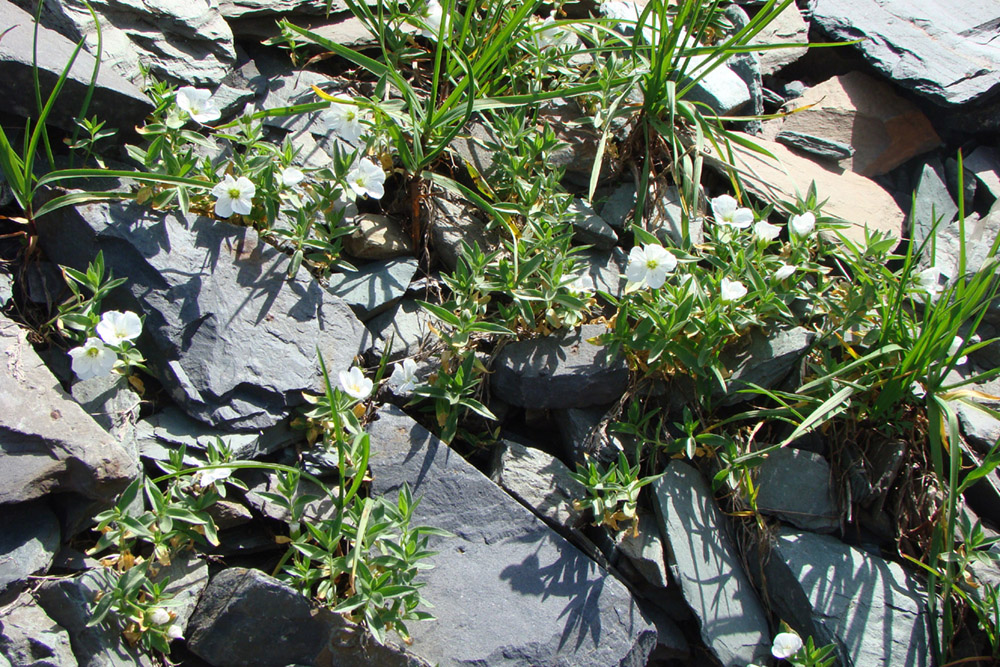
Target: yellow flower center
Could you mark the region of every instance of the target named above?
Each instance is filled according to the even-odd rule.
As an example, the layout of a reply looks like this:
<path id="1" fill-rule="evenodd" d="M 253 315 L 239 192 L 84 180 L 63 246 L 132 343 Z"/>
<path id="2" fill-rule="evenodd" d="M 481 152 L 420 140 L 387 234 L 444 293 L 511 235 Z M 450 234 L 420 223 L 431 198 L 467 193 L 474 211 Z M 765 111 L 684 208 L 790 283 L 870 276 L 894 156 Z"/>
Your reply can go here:
<path id="1" fill-rule="evenodd" d="M 658 261 L 654 259 L 648 259 L 646 263 L 647 268 L 653 270 L 651 269 L 656 269 L 658 266 Z"/>
<path id="2" fill-rule="evenodd" d="M 239 189 L 234 187 L 228 190 L 228 194 L 231 199 L 239 199 L 241 194 Z"/>

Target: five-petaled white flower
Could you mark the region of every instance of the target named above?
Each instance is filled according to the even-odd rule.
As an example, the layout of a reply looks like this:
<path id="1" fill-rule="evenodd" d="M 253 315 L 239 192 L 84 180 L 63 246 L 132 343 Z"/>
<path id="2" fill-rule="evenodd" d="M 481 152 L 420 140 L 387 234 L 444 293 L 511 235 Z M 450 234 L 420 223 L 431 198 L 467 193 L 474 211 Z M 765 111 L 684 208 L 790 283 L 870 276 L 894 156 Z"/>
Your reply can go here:
<path id="1" fill-rule="evenodd" d="M 730 226 L 740 229 L 746 229 L 754 222 L 754 213 L 748 208 L 740 208 L 736 199 L 728 195 L 721 195 L 711 200 L 711 208 L 717 224 Z"/>
<path id="2" fill-rule="evenodd" d="M 187 113 L 190 118 L 200 124 L 205 124 L 218 120 L 222 113 L 211 100 L 211 91 L 190 87 L 182 87 L 177 91 L 175 100 L 178 108 Z"/>
<path id="3" fill-rule="evenodd" d="M 100 338 L 92 337 L 87 339 L 84 345 L 68 351 L 72 359 L 71 368 L 81 381 L 105 375 L 111 372 L 117 359 L 115 352 L 105 346 L 104 342 Z"/>
<path id="4" fill-rule="evenodd" d="M 147 612 L 147 616 L 148 620 L 151 625 L 165 625 L 171 621 L 170 613 L 165 609 L 161 607 L 155 607 Z"/>
<path id="5" fill-rule="evenodd" d="M 225 179 L 213 188 L 212 194 L 218 198 L 215 207 L 215 212 L 219 217 L 227 218 L 234 214 L 249 215 L 252 209 L 252 199 L 256 191 L 256 187 L 248 178 L 241 176 L 235 180 L 230 174 L 226 174 Z"/>
<path id="6" fill-rule="evenodd" d="M 142 326 L 139 316 L 133 312 L 107 311 L 102 316 L 96 328 L 96 332 L 106 345 L 117 346 L 126 341 L 132 341 L 140 335 Z"/>
<path id="7" fill-rule="evenodd" d="M 354 366 L 348 371 L 340 371 L 339 377 L 341 388 L 350 396 L 358 400 L 364 400 L 369 396 L 373 387 L 373 383 L 371 379 L 366 378 L 360 368 Z"/>
<path id="8" fill-rule="evenodd" d="M 949 347 L 948 352 L 949 357 L 958 354 L 963 347 L 964 343 L 963 339 L 959 336 L 955 336 Z M 968 360 L 967 356 L 964 355 L 957 358 L 955 362 L 956 365 L 964 365 Z"/>
<path id="9" fill-rule="evenodd" d="M 794 633 L 783 632 L 776 635 L 773 641 L 771 652 L 774 657 L 780 659 L 788 659 L 797 653 L 803 646 L 802 640 Z"/>
<path id="10" fill-rule="evenodd" d="M 366 195 L 375 199 L 380 199 L 384 194 L 385 173 L 380 167 L 365 157 L 359 161 L 348 173 L 347 178 L 348 184 L 354 193 L 359 196 Z"/>
<path id="11" fill-rule="evenodd" d="M 932 297 L 938 295 L 943 291 L 943 287 L 939 283 L 941 272 L 937 267 L 930 267 L 919 272 L 917 276 L 917 282 L 920 289 L 929 293 Z"/>
<path id="12" fill-rule="evenodd" d="M 799 237 L 806 237 L 815 229 L 816 221 L 815 215 L 809 210 L 804 213 L 792 216 L 789 221 L 789 227 L 792 233 Z"/>
<path id="13" fill-rule="evenodd" d="M 422 13 L 419 16 L 427 28 L 420 28 L 420 35 L 426 38 L 436 39 L 441 30 L 441 26 L 445 18 L 444 11 L 439 0 L 428 0 Z"/>
<path id="14" fill-rule="evenodd" d="M 232 474 L 232 468 L 216 468 L 207 470 L 200 473 L 199 482 L 202 487 L 206 487 L 211 484 L 227 479 Z"/>
<path id="15" fill-rule="evenodd" d="M 397 391 L 403 394 L 411 393 L 417 385 L 416 373 L 417 365 L 413 359 L 407 357 L 401 364 L 397 365 L 389 379 L 391 383 Z"/>
<path id="16" fill-rule="evenodd" d="M 738 300 L 746 296 L 748 290 L 742 282 L 729 280 L 728 278 L 723 278 L 720 285 L 720 297 L 723 302 L 730 302 Z"/>
<path id="17" fill-rule="evenodd" d="M 774 271 L 773 276 L 776 281 L 781 282 L 793 275 L 797 269 L 796 265 L 792 265 L 785 263 L 783 263 Z"/>
<path id="18" fill-rule="evenodd" d="M 169 640 L 176 640 L 183 639 L 183 633 L 179 625 L 175 623 L 168 626 L 165 632 L 166 636 Z"/>
<path id="19" fill-rule="evenodd" d="M 292 188 L 302 182 L 305 178 L 305 174 L 299 169 L 295 167 L 288 167 L 281 170 L 280 175 L 281 183 L 286 187 Z"/>
<path id="20" fill-rule="evenodd" d="M 368 113 L 353 104 L 333 102 L 324 116 L 327 129 L 336 133 L 341 139 L 353 143 L 358 142 L 364 134 L 364 128 L 362 122 L 368 120 Z"/>
<path id="21" fill-rule="evenodd" d="M 779 237 L 781 229 L 779 226 L 771 224 L 765 220 L 762 220 L 754 224 L 754 234 L 760 239 L 769 242 L 776 240 Z"/>
<path id="22" fill-rule="evenodd" d="M 642 246 L 636 246 L 630 251 L 629 261 L 626 271 L 626 277 L 629 282 L 636 283 L 643 283 L 654 289 L 661 287 L 665 282 L 667 274 L 673 272 L 677 265 L 677 260 L 674 255 L 659 245 L 651 244 Z"/>

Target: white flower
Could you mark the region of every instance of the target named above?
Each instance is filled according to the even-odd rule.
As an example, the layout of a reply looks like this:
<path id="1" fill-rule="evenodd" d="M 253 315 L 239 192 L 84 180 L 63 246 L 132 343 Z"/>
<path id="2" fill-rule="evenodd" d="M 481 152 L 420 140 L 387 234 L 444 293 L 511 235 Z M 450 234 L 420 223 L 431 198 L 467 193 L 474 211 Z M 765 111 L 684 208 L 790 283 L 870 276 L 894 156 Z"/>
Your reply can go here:
<path id="1" fill-rule="evenodd" d="M 283 185 L 290 188 L 302 182 L 305 178 L 305 174 L 299 169 L 295 167 L 287 167 L 280 172 L 280 178 Z"/>
<path id="2" fill-rule="evenodd" d="M 363 158 L 350 171 L 347 176 L 348 184 L 355 194 L 359 196 L 366 195 L 375 199 L 380 199 L 384 194 L 385 172 L 369 159 Z"/>
<path id="3" fill-rule="evenodd" d="M 213 188 L 212 194 L 218 198 L 215 207 L 215 214 L 225 219 L 236 213 L 242 215 L 249 215 L 252 209 L 252 199 L 256 191 L 255 185 L 248 179 L 242 176 L 235 180 L 231 175 L 227 174 L 223 180 Z"/>
<path id="4" fill-rule="evenodd" d="M 779 268 L 774 271 L 773 276 L 776 281 L 781 282 L 793 275 L 798 268 L 794 265 L 790 265 L 786 263 L 782 263 Z"/>
<path id="5" fill-rule="evenodd" d="M 182 87 L 177 91 L 175 99 L 177 107 L 188 114 L 191 119 L 201 124 L 209 123 L 217 120 L 221 117 L 221 112 L 210 99 L 211 91 L 198 89 L 191 87 Z"/>
<path id="6" fill-rule="evenodd" d="M 962 349 L 964 342 L 960 336 L 955 336 L 949 347 L 948 352 L 949 357 L 956 355 Z M 963 355 L 955 361 L 955 365 L 963 365 L 968 361 L 968 357 Z"/>
<path id="7" fill-rule="evenodd" d="M 761 220 L 754 225 L 754 234 L 762 240 L 770 242 L 775 240 L 779 237 L 781 229 L 779 226 L 771 224 L 765 220 Z"/>
<path id="8" fill-rule="evenodd" d="M 103 314 L 96 328 L 96 332 L 106 345 L 117 346 L 126 341 L 132 341 L 140 335 L 142 326 L 139 316 L 133 312 L 108 311 Z"/>
<path id="9" fill-rule="evenodd" d="M 651 244 L 635 247 L 630 251 L 629 262 L 626 271 L 626 278 L 633 283 L 644 283 L 654 289 L 661 287 L 665 282 L 667 274 L 673 272 L 677 265 L 677 261 L 674 255 L 659 245 Z"/>
<path id="10" fill-rule="evenodd" d="M 799 237 L 804 237 L 809 235 L 815 228 L 816 221 L 815 216 L 810 210 L 801 214 L 792 216 L 789 221 L 789 227 L 792 233 Z"/>
<path id="11" fill-rule="evenodd" d="M 168 626 L 165 632 L 166 636 L 169 640 L 176 640 L 183 639 L 183 634 L 180 626 L 175 623 Z"/>
<path id="12" fill-rule="evenodd" d="M 423 13 L 419 15 L 426 27 L 427 28 L 420 28 L 420 35 L 426 38 L 432 39 L 436 39 L 440 31 L 442 23 L 444 20 L 444 11 L 438 0 L 429 0 L 425 5 Z"/>
<path id="13" fill-rule="evenodd" d="M 795 634 L 786 632 L 777 634 L 773 641 L 771 652 L 774 657 L 780 659 L 786 659 L 796 654 L 803 646 L 802 640 Z"/>
<path id="14" fill-rule="evenodd" d="M 401 393 L 405 394 L 413 391 L 417 385 L 416 374 L 417 367 L 416 363 L 413 359 L 407 358 L 401 364 L 397 365 L 389 379 L 391 384 Z"/>
<path id="15" fill-rule="evenodd" d="M 920 289 L 927 292 L 932 296 L 938 295 L 943 291 L 943 287 L 939 283 L 941 272 L 937 267 L 931 267 L 921 271 L 917 274 L 917 282 Z"/>
<path id="16" fill-rule="evenodd" d="M 203 471 L 200 473 L 199 482 L 202 487 L 206 487 L 211 484 L 227 479 L 232 473 L 232 468 L 216 468 Z"/>
<path id="17" fill-rule="evenodd" d="M 609 19 L 618 21 L 617 27 L 625 34 L 634 33 L 638 21 L 641 14 L 642 9 L 636 2 L 613 0 L 600 4 L 600 13 Z M 642 34 L 648 44 L 652 44 L 654 40 L 654 31 L 658 29 L 659 25 L 658 17 L 654 11 L 647 15 L 642 28 Z"/>
<path id="18" fill-rule="evenodd" d="M 368 113 L 353 104 L 333 102 L 328 110 L 323 116 L 328 130 L 335 132 L 343 140 L 353 143 L 359 142 L 364 133 L 364 128 L 361 121 L 368 121 Z"/>
<path id="19" fill-rule="evenodd" d="M 532 41 L 539 50 L 543 50 L 547 48 L 553 48 L 560 50 L 569 47 L 575 47 L 579 45 L 579 38 L 574 32 L 556 24 L 554 15 L 550 15 L 540 23 L 540 27 L 536 29 L 532 36 Z"/>
<path id="20" fill-rule="evenodd" d="M 754 222 L 754 213 L 748 208 L 740 208 L 736 199 L 728 195 L 721 195 L 711 200 L 711 208 L 717 224 L 731 226 L 740 229 L 746 229 Z"/>
<path id="21" fill-rule="evenodd" d="M 371 379 L 366 378 L 360 368 L 355 366 L 348 371 L 340 371 L 339 377 L 341 388 L 350 396 L 358 400 L 363 400 L 369 396 L 373 387 L 373 383 Z"/>
<path id="22" fill-rule="evenodd" d="M 738 300 L 744 297 L 747 293 L 747 289 L 741 281 L 732 281 L 726 278 L 723 278 L 720 285 L 720 297 L 723 302 L 729 302 Z"/>
<path id="23" fill-rule="evenodd" d="M 148 620 L 151 625 L 165 625 L 171 621 L 171 617 L 168 611 L 160 606 L 147 611 Z"/>
<path id="24" fill-rule="evenodd" d="M 87 339 L 84 345 L 68 351 L 72 359 L 71 368 L 81 381 L 109 374 L 112 370 L 117 359 L 117 355 L 111 350 L 97 337 L 92 337 Z"/>

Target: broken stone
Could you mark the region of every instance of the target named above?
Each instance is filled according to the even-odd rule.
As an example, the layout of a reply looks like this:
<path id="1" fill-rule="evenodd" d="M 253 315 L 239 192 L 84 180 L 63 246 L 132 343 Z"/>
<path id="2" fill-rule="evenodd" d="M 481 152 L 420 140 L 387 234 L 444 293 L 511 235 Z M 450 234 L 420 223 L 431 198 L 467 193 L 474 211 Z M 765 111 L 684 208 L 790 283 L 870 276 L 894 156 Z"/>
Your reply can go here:
<path id="1" fill-rule="evenodd" d="M 354 218 L 355 231 L 348 236 L 344 237 L 344 249 L 350 255 L 359 259 L 378 260 L 390 259 L 412 254 L 410 239 L 396 220 L 384 216 L 371 214 L 364 214 Z"/>
<path id="2" fill-rule="evenodd" d="M 619 534 L 617 542 L 617 549 L 630 561 L 637 571 L 650 585 L 662 588 L 668 587 L 668 577 L 665 558 L 664 546 L 656 520 L 653 516 L 646 514 L 639 514 L 638 534 L 633 534 L 632 530 L 626 530 Z"/>
<path id="3" fill-rule="evenodd" d="M 502 487 L 537 515 L 555 528 L 577 527 L 583 523 L 585 513 L 573 506 L 573 501 L 585 499 L 588 491 L 570 475 L 570 470 L 560 461 L 542 450 L 527 446 L 505 439 L 498 447 L 494 455 L 491 479 Z"/>
<path id="4" fill-rule="evenodd" d="M 448 271 L 455 271 L 462 248 L 463 242 L 470 246 L 477 245 L 482 251 L 487 252 L 500 241 L 497 234 L 486 230 L 486 226 L 474 213 L 472 207 L 455 204 L 443 198 L 435 197 L 433 201 L 430 228 L 431 240 L 437 257 Z"/>
<path id="5" fill-rule="evenodd" d="M 25 593 L 13 603 L 6 607 L 0 609 L 0 664 L 14 665 L 16 667 L 76 667 L 78 663 L 73 653 L 66 631 L 53 622 L 38 605 L 29 593 Z"/>
<path id="6" fill-rule="evenodd" d="M 329 276 L 328 289 L 355 309 L 360 320 L 366 321 L 391 307 L 402 298 L 419 266 L 418 260 L 413 258 L 373 262 L 362 267 L 357 271 L 347 271 Z"/>
<path id="7" fill-rule="evenodd" d="M 794 43 L 807 44 L 809 27 L 795 2 L 788 5 L 777 17 L 760 31 L 752 41 L 759 44 L 783 44 Z M 802 57 L 808 50 L 807 46 L 762 50 L 757 54 L 760 62 L 760 68 L 762 76 L 769 76 Z"/>
<path id="8" fill-rule="evenodd" d="M 941 219 L 941 225 L 947 226 L 955 219 L 958 213 L 958 208 L 950 194 L 944 180 L 944 167 L 940 160 L 933 160 L 923 166 L 916 190 L 914 203 L 910 217 L 911 228 L 914 230 L 915 240 L 919 243 L 930 235 L 936 220 Z"/>
<path id="9" fill-rule="evenodd" d="M 599 216 L 593 210 L 587 203 L 580 199 L 574 199 L 567 212 L 574 231 L 574 240 L 581 244 L 587 244 L 599 249 L 612 249 L 618 244 L 618 238 L 613 229 Z"/>
<path id="10" fill-rule="evenodd" d="M 759 468 L 757 506 L 761 512 L 777 517 L 802 529 L 818 532 L 833 532 L 839 528 L 840 522 L 831 486 L 830 467 L 824 458 L 811 452 L 786 447 L 771 453 Z"/>
<path id="11" fill-rule="evenodd" d="M 403 299 L 396 308 L 373 318 L 367 324 L 370 330 L 381 339 L 380 344 L 376 346 L 376 353 L 380 354 L 391 338 L 390 360 L 401 357 L 418 355 L 437 339 L 428 325 L 435 323 L 436 319 L 421 307 L 415 300 Z"/>
<path id="12" fill-rule="evenodd" d="M 836 161 L 852 157 L 855 153 L 855 149 L 850 145 L 794 131 L 782 130 L 776 135 L 775 140 L 785 145 L 824 159 Z"/>
<path id="13" fill-rule="evenodd" d="M 48 570 L 60 545 L 60 527 L 58 519 L 42 500 L 5 506 L 0 514 L 0 605 L 16 597 L 26 585 L 30 575 Z"/>

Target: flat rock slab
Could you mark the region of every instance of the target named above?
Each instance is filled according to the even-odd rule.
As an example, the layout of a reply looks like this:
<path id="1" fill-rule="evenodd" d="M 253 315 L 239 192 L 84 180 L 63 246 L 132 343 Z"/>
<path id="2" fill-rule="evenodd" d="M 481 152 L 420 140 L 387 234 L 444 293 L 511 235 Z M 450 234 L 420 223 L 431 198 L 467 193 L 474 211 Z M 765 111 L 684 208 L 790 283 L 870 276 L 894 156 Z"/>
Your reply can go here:
<path id="1" fill-rule="evenodd" d="M 507 344 L 498 356 L 492 378 L 492 388 L 496 396 L 512 405 L 539 409 L 578 408 L 610 403 L 619 399 L 626 389 L 628 381 L 628 370 L 623 358 L 611 356 L 605 347 L 592 344 L 588 340 L 605 332 L 605 327 L 598 325 L 585 325 L 576 331 Z"/>
<path id="2" fill-rule="evenodd" d="M 414 258 L 388 260 L 371 263 L 362 267 L 357 271 L 345 272 L 333 275 L 329 278 L 328 285 L 331 292 L 341 298 L 353 308 L 363 322 L 388 309 L 402 298 L 419 266 L 418 260 Z"/>
<path id="3" fill-rule="evenodd" d="M 5 102 L 4 111 L 24 117 L 37 117 L 37 107 L 33 96 L 24 93 L 33 90 L 32 49 L 34 29 L 33 15 L 9 2 L 2 2 L 0 6 L 0 24 L 5 32 L 0 42 L 0 67 L 5 75 L 0 80 L 0 93 Z M 134 84 L 102 67 L 96 83 L 95 93 L 88 112 L 107 122 L 107 126 L 126 130 L 141 122 L 145 115 L 152 111 L 153 105 Z M 43 95 L 48 95 L 72 55 L 75 44 L 57 32 L 44 27 L 38 27 L 38 73 Z M 79 112 L 79 102 L 86 93 L 94 69 L 94 58 L 84 51 L 79 54 L 61 93 L 62 99 L 73 103 L 55 105 L 47 121 L 68 130 L 74 127 L 73 120 Z"/>
<path id="4" fill-rule="evenodd" d="M 661 478 L 652 484 L 657 499 L 654 504 L 661 530 L 669 543 L 671 557 L 669 565 L 690 607 L 700 621 L 702 639 L 720 662 L 727 667 L 761 662 L 769 657 L 771 641 L 766 614 L 741 564 L 741 560 L 725 529 L 725 517 L 718 508 L 707 484 L 697 469 L 678 461 L 672 461 Z"/>
<path id="5" fill-rule="evenodd" d="M 0 514 L 0 604 L 16 597 L 32 574 L 48 569 L 60 544 L 60 522 L 42 499 L 32 502 L 4 507 Z"/>
<path id="6" fill-rule="evenodd" d="M 937 0 L 816 0 L 812 6 L 812 21 L 837 40 L 863 39 L 856 46 L 870 63 L 892 80 L 938 102 L 959 105 L 986 97 L 1000 89 L 1000 44 L 996 39 L 1000 5 L 996 0 L 964 0 L 954 3 Z"/>
<path id="7" fill-rule="evenodd" d="M 18 667 L 76 667 L 78 663 L 72 651 L 70 640 L 67 632 L 53 622 L 38 605 L 29 593 L 24 593 L 16 601 L 0 610 L 0 665 L 14 665 Z"/>
<path id="8" fill-rule="evenodd" d="M 932 664 L 927 633 L 926 594 L 918 589 L 914 579 L 898 565 L 849 546 L 832 537 L 783 528 L 778 531 L 773 550 L 763 568 L 763 576 L 771 602 L 777 613 L 803 636 L 811 635 L 818 646 L 837 642 L 841 663 L 850 667 L 922 667 Z"/>
<path id="9" fill-rule="evenodd" d="M 359 350 L 364 330 L 347 305 L 302 270 L 292 279 L 287 278 L 288 256 L 259 239 L 254 230 L 207 218 L 152 212 L 140 205 L 115 203 L 82 206 L 48 215 L 39 225 L 44 250 L 57 262 L 82 270 L 103 249 L 106 266 L 117 277 L 125 277 L 133 299 L 126 306 L 146 313 L 145 333 L 139 345 L 169 392 L 190 416 L 228 430 L 254 430 L 271 426 L 285 418 L 292 407 L 302 402 L 302 391 L 320 392 L 323 383 L 316 351 L 320 350 L 332 375 L 349 367 Z"/>
<path id="10" fill-rule="evenodd" d="M 802 529 L 818 532 L 832 532 L 838 529 L 840 523 L 832 489 L 830 467 L 824 458 L 818 454 L 800 449 L 782 448 L 770 454 L 759 469 L 757 506 L 760 511 L 780 518 Z"/>
<path id="11" fill-rule="evenodd" d="M 371 426 L 373 493 L 392 497 L 405 482 L 420 499 L 413 521 L 451 531 L 453 538 L 436 538 L 431 547 L 439 552 L 433 559 L 434 568 L 424 573 L 422 595 L 433 604 L 436 621 L 409 625 L 415 641 L 410 650 L 433 663 L 456 665 L 539 667 L 551 666 L 600 667 L 644 665 L 657 637 L 624 586 L 553 531 L 457 454 L 394 406 L 383 406 Z"/>
<path id="12" fill-rule="evenodd" d="M 587 492 L 584 486 L 571 477 L 569 468 L 561 461 L 546 452 L 511 441 L 502 441 L 495 452 L 491 477 L 497 483 L 542 519 L 557 527 L 577 527 L 583 523 L 584 511 L 574 508 L 572 501 L 587 498 Z"/>
<path id="13" fill-rule="evenodd" d="M 0 315 L 0 461 L 0 505 L 25 501 L 56 492 L 74 492 L 95 500 L 109 501 L 138 474 L 138 460 L 93 420 L 73 398 L 66 393 L 27 341 L 24 333 L 17 324 Z"/>
<path id="14" fill-rule="evenodd" d="M 839 173 L 807 158 L 798 155 L 779 143 L 758 137 L 737 133 L 742 138 L 761 146 L 775 156 L 777 161 L 733 143 L 734 162 L 747 189 L 756 196 L 768 201 L 784 201 L 795 202 L 797 194 L 804 198 L 812 182 L 816 184 L 818 201 L 827 201 L 822 210 L 825 215 L 851 223 L 842 233 L 849 239 L 858 242 L 863 241 L 865 227 L 888 234 L 892 238 L 899 239 L 905 215 L 890 194 L 869 178 L 852 172 Z M 718 169 L 722 164 L 714 154 L 705 154 L 706 163 Z"/>

